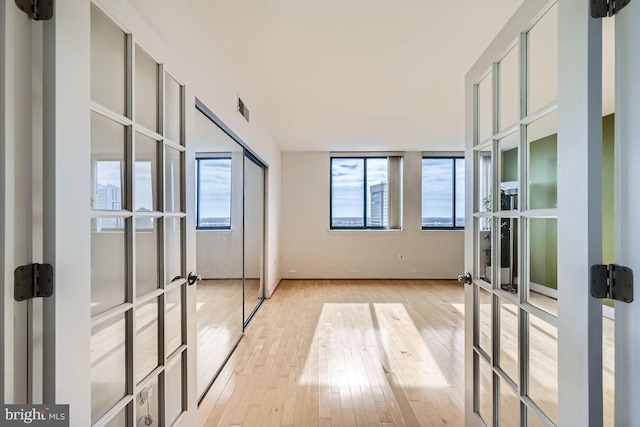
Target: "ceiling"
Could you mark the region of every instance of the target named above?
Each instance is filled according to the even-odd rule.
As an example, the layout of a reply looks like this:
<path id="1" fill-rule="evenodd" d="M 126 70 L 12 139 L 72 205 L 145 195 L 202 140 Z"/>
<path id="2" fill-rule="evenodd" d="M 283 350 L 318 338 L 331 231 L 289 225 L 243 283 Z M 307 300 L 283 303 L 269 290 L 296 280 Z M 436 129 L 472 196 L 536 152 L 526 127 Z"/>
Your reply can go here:
<path id="1" fill-rule="evenodd" d="M 522 2 L 518 0 L 461 0 L 445 2 L 429 0 L 243 0 L 188 0 L 215 42 L 213 47 L 229 66 L 247 92 L 248 109 L 261 117 L 282 149 L 286 151 L 369 150 L 461 150 L 464 146 L 464 75 Z"/>

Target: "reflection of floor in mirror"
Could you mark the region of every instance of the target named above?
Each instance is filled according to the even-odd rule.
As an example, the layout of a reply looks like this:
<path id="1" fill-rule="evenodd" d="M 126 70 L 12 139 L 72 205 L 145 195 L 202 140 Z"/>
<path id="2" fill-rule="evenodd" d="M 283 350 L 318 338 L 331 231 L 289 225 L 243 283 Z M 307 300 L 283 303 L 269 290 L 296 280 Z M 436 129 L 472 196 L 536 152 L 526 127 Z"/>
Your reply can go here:
<path id="1" fill-rule="evenodd" d="M 245 279 L 245 292 L 244 296 L 245 302 L 245 318 L 248 318 L 262 298 L 260 287 L 260 279 Z"/>
<path id="2" fill-rule="evenodd" d="M 557 315 L 557 299 L 532 290 L 529 294 L 529 300 L 530 304 L 542 309 L 552 314 Z"/>
<path id="3" fill-rule="evenodd" d="M 242 279 L 228 279 L 224 280 L 201 280 L 197 285 L 198 359 L 197 363 L 198 383 L 198 396 L 201 395 L 230 352 L 235 343 L 242 334 L 243 322 L 243 315 L 242 310 L 243 298 Z"/>
<path id="4" fill-rule="evenodd" d="M 235 425 L 389 425 L 462 426 L 464 422 L 464 290 L 457 282 L 428 280 L 291 280 L 282 282 L 273 297 L 264 304 L 247 330 L 243 339 L 200 406 L 198 412 L 200 426 Z M 556 339 L 553 330 L 540 321 L 534 321 L 531 373 L 536 399 L 541 407 L 551 414 L 555 406 L 554 370 Z M 502 387 L 503 410 L 499 413 L 503 426 L 518 418 L 518 398 Z M 605 425 L 612 425 L 613 389 L 613 369 L 605 368 Z M 605 319 L 605 361 L 612 357 L 613 322 Z M 513 315 L 512 336 L 504 338 L 517 343 L 517 317 Z M 516 307 L 505 306 L 505 311 L 518 312 Z M 491 414 L 491 409 L 480 407 L 482 413 Z M 481 305 L 481 310 L 490 309 L 490 303 Z M 485 387 L 490 389 L 492 381 L 484 381 Z M 517 359 L 517 345 L 512 351 Z M 491 368 L 480 375 L 490 374 Z"/>

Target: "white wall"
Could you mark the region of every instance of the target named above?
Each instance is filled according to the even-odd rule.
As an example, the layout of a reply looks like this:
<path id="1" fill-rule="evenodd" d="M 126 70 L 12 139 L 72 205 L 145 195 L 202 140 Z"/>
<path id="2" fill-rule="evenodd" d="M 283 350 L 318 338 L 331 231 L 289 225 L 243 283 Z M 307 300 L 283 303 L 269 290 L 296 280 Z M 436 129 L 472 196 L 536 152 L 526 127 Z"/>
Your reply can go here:
<path id="1" fill-rule="evenodd" d="M 133 33 L 137 41 L 156 56 L 177 79 L 187 87 L 187 109 L 193 109 L 196 96 L 270 166 L 269 179 L 267 184 L 269 199 L 267 203 L 268 214 L 267 233 L 267 288 L 272 291 L 279 281 L 278 256 L 278 234 L 280 199 L 280 150 L 261 119 L 260 110 L 269 106 L 259 106 L 252 102 L 251 94 L 246 92 L 217 54 L 216 43 L 224 43 L 224 40 L 211 40 L 204 28 L 201 20 L 192 9 L 183 3 L 169 0 L 97 0 L 112 17 Z M 252 111 L 250 124 L 236 111 L 238 93 Z M 187 110 L 187 137 L 189 138 L 195 114 Z"/>
<path id="2" fill-rule="evenodd" d="M 282 152 L 282 181 L 281 270 L 284 278 L 453 278 L 464 271 L 464 233 L 460 231 L 421 231 L 421 152 L 409 152 L 404 154 L 403 187 L 403 231 L 329 231 L 330 199 L 330 152 Z M 404 254 L 404 261 L 397 259 L 400 253 Z"/>

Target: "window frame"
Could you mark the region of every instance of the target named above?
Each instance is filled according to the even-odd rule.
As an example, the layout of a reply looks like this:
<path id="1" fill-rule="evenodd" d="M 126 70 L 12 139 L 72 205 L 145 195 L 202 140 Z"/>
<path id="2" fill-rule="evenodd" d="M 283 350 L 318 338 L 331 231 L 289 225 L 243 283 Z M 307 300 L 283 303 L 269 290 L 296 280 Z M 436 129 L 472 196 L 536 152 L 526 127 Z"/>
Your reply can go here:
<path id="1" fill-rule="evenodd" d="M 329 201 L 329 229 L 338 231 L 343 230 L 347 231 L 352 230 L 391 230 L 387 222 L 387 226 L 367 226 L 367 202 L 369 202 L 367 182 L 367 159 L 387 159 L 387 174 L 389 171 L 389 156 L 383 155 L 373 155 L 369 156 L 365 155 L 350 156 L 340 155 L 330 156 L 329 169 L 330 182 Z M 363 172 L 363 193 L 364 197 L 363 204 L 363 226 L 333 226 L 333 163 L 334 159 L 339 160 L 349 159 L 362 160 L 364 161 Z M 389 178 L 387 177 L 387 184 Z"/>
<path id="2" fill-rule="evenodd" d="M 231 169 L 233 166 L 233 160 L 230 154 L 225 153 L 218 156 L 209 154 L 201 156 L 196 156 L 196 230 L 211 231 L 227 231 L 231 230 L 232 224 L 232 196 L 230 197 L 229 212 L 229 226 L 201 226 L 200 221 L 201 217 L 200 213 L 201 201 L 201 174 L 200 161 L 205 160 L 229 160 Z M 230 181 L 230 193 L 233 192 L 233 172 L 231 172 Z"/>
<path id="3" fill-rule="evenodd" d="M 464 155 L 423 155 L 421 158 L 421 213 L 420 217 L 421 223 L 421 228 L 423 231 L 440 230 L 456 230 L 465 231 L 466 221 L 465 222 L 465 226 L 456 226 L 456 213 L 457 209 L 456 200 L 456 188 L 457 190 L 456 179 L 457 175 L 456 170 L 456 160 L 462 160 L 466 162 Z M 452 202 L 452 226 L 427 226 L 422 223 L 423 214 L 422 209 L 422 204 L 424 201 L 424 197 L 422 184 L 424 176 L 424 170 L 423 161 L 426 159 L 451 160 L 452 164 L 452 190 L 451 194 Z M 465 205 L 466 203 L 466 194 L 465 196 Z"/>

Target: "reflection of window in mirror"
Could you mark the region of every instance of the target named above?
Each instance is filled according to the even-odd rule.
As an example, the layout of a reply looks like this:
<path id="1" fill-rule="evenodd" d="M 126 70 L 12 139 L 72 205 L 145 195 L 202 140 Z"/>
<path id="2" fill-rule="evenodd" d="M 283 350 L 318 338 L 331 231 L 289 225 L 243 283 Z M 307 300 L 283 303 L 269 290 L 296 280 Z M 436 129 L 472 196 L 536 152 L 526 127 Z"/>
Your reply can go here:
<path id="1" fill-rule="evenodd" d="M 113 160 L 96 160 L 94 163 L 95 167 L 94 178 L 94 192 L 93 196 L 92 207 L 97 210 L 122 210 L 123 206 L 123 189 L 124 175 L 121 161 Z"/>
<path id="2" fill-rule="evenodd" d="M 197 199 L 197 229 L 223 230 L 231 228 L 231 156 L 224 156 L 215 157 L 207 154 L 207 157 L 196 158 Z"/>

